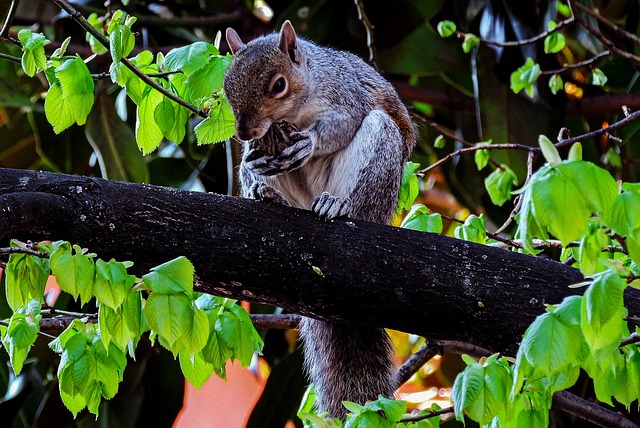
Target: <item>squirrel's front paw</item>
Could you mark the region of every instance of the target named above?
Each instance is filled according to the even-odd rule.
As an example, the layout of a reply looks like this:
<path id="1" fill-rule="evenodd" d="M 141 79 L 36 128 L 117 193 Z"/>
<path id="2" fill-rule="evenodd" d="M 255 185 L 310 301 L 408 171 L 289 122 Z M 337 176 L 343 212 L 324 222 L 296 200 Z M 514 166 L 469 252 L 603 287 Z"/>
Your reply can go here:
<path id="1" fill-rule="evenodd" d="M 253 159 L 253 152 L 249 153 L 245 157 L 246 166 L 249 170 L 258 175 L 269 176 L 275 175 L 296 169 L 302 166 L 309 160 L 314 148 L 313 140 L 308 137 L 301 139 L 292 145 L 285 148 L 280 154 L 274 155 L 266 155 Z M 304 132 L 296 132 L 291 134 L 292 139 L 297 139 L 306 133 Z"/>
<path id="2" fill-rule="evenodd" d="M 277 190 L 270 186 L 262 182 L 254 182 L 249 190 L 249 196 L 253 199 L 272 202 L 287 206 L 290 206 L 290 204 Z"/>
<path id="3" fill-rule="evenodd" d="M 344 199 L 330 195 L 328 192 L 324 192 L 315 198 L 312 206 L 312 210 L 320 219 L 327 220 L 332 220 L 339 217 L 348 216 L 351 212 L 351 201 L 348 197 Z"/>

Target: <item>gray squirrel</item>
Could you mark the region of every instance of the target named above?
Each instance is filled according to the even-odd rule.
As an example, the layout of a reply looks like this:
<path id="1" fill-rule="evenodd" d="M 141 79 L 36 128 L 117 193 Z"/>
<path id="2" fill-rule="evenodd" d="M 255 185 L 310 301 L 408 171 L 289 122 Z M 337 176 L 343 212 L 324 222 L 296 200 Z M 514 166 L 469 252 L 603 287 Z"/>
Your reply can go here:
<path id="1" fill-rule="evenodd" d="M 385 224 L 389 223 L 396 204 L 404 165 L 415 143 L 416 133 L 407 111 L 393 87 L 375 69 L 353 54 L 319 46 L 298 36 L 290 22 L 285 21 L 280 32 L 256 38 L 245 45 L 233 29 L 227 28 L 226 38 L 234 57 L 224 79 L 224 89 L 236 118 L 236 136 L 245 143 L 239 173 L 243 197 L 272 201 L 313 211 L 320 219 L 331 220 L 343 216 Z M 299 328 L 305 354 L 305 367 L 316 389 L 316 404 L 319 410 L 328 412 L 329 416 L 344 418 L 347 410 L 341 403 L 346 400 L 363 404 L 382 395 L 392 397 L 395 389 L 390 380 L 393 370 L 390 341 L 384 330 L 376 327 L 347 325 L 303 318 Z"/>

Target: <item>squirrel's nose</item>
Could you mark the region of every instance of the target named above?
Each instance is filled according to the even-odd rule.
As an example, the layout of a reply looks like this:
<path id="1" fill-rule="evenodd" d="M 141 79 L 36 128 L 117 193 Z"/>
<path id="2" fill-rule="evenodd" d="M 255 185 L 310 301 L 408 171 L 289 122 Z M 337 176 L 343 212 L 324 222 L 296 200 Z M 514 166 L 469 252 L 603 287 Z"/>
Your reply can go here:
<path id="1" fill-rule="evenodd" d="M 249 128 L 246 123 L 236 123 L 236 133 L 239 139 L 245 141 L 250 140 L 256 138 L 259 132 L 258 128 Z"/>

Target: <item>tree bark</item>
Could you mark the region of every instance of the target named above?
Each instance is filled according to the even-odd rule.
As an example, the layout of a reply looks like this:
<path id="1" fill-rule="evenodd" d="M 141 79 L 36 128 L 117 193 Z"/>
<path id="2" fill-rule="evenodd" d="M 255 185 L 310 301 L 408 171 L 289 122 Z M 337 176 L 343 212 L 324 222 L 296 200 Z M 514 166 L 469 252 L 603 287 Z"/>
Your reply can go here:
<path id="1" fill-rule="evenodd" d="M 436 339 L 463 340 L 494 351 L 513 354 L 524 331 L 536 316 L 544 312 L 545 304 L 557 304 L 566 296 L 583 292 L 567 286 L 585 280 L 579 271 L 556 262 L 442 236 L 347 219 L 327 223 L 317 220 L 311 212 L 247 199 L 68 175 L 0 168 L 0 239 L 5 244 L 9 238 L 40 240 L 67 240 L 87 248 L 103 259 L 132 260 L 136 269 L 147 269 L 183 254 L 192 261 L 200 281 L 196 288 L 202 292 L 279 306 L 301 315 L 353 324 L 368 324 L 405 331 Z"/>

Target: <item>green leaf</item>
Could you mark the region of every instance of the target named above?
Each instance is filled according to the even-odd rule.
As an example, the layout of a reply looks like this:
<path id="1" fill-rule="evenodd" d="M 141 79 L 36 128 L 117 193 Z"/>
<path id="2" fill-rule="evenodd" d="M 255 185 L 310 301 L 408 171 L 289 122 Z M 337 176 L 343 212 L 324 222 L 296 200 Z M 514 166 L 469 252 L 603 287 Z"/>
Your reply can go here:
<path id="1" fill-rule="evenodd" d="M 537 171 L 532 177 L 524 193 L 522 209 L 519 220 L 519 233 L 525 244 L 526 250 L 528 237 L 544 235 L 545 229 L 561 240 L 564 245 L 580 237 L 587 231 L 588 221 L 592 213 L 596 213 L 604 218 L 608 218 L 617 194 L 617 184 L 608 172 L 588 162 L 581 161 L 564 162 L 554 168 L 544 167 Z M 533 226 L 533 230 L 524 230 Z"/>
<path id="2" fill-rule="evenodd" d="M 55 72 L 56 76 L 59 80 L 64 98 L 69 104 L 74 121 L 79 125 L 84 125 L 94 103 L 94 82 L 90 72 L 86 65 L 78 54 L 74 59 L 65 61 L 61 66 L 57 67 Z"/>
<path id="3" fill-rule="evenodd" d="M 147 321 L 152 329 L 163 339 L 169 350 L 177 354 L 181 349 L 174 349 L 174 345 L 178 339 L 187 333 L 191 329 L 194 312 L 190 298 L 184 293 L 180 293 L 168 294 L 156 292 L 152 292 L 147 299 L 144 314 Z"/>
<path id="4" fill-rule="evenodd" d="M 151 269 L 151 272 L 143 276 L 143 280 L 147 287 L 153 292 L 168 293 L 190 292 L 193 291 L 194 272 L 194 268 L 192 264 L 187 258 L 181 256 Z"/>
<path id="5" fill-rule="evenodd" d="M 2 343 L 9 354 L 11 365 L 15 374 L 19 375 L 31 347 L 35 342 L 39 329 L 39 323 L 41 319 L 39 303 L 36 300 L 35 308 L 35 312 L 29 313 L 24 310 L 14 313 L 11 318 L 5 334 L 2 338 Z"/>
<path id="6" fill-rule="evenodd" d="M 60 389 L 60 396 L 65 407 L 73 414 L 74 418 L 76 418 L 79 412 L 85 408 L 87 404 L 85 398 L 83 394 L 68 394 Z"/>
<path id="7" fill-rule="evenodd" d="M 220 97 L 216 103 L 211 107 L 208 118 L 199 123 L 194 129 L 197 139 L 198 145 L 221 142 L 231 137 L 235 134 L 235 118 L 226 97 Z"/>
<path id="8" fill-rule="evenodd" d="M 606 75 L 598 68 L 594 68 L 592 72 L 591 79 L 591 81 L 592 85 L 597 86 L 604 86 L 608 80 Z"/>
<path id="9" fill-rule="evenodd" d="M 511 193 L 513 186 L 518 184 L 517 178 L 514 172 L 507 165 L 501 165 L 500 168 L 495 169 L 485 180 L 485 186 L 494 205 L 501 206 L 511 199 Z"/>
<path id="10" fill-rule="evenodd" d="M 135 277 L 127 273 L 127 269 L 123 263 L 112 261 L 108 262 L 98 259 L 95 264 L 95 271 L 94 294 L 98 301 L 114 309 L 118 309 L 123 303 L 135 281 Z"/>
<path id="11" fill-rule="evenodd" d="M 135 38 L 130 28 L 125 25 L 119 24 L 114 26 L 110 31 L 109 37 L 110 43 L 109 45 L 112 58 L 114 62 L 120 61 L 120 59 L 129 55 L 135 46 Z"/>
<path id="12" fill-rule="evenodd" d="M 192 356 L 183 350 L 179 355 L 180 366 L 185 377 L 196 389 L 199 389 L 210 377 L 214 370 L 214 366 L 203 358 L 202 353 L 199 352 Z"/>
<path id="13" fill-rule="evenodd" d="M 69 100 L 65 99 L 60 83 L 56 81 L 49 89 L 45 98 L 44 106 L 46 119 L 53 127 L 54 132 L 58 134 L 68 128 L 75 123 L 75 118 L 72 110 L 72 106 Z"/>
<path id="14" fill-rule="evenodd" d="M 627 187 L 625 182 L 622 193 L 616 196 L 609 215 L 604 218 L 605 224 L 613 229 L 617 233 L 622 236 L 629 236 L 636 230 L 640 229 L 640 191 L 634 190 L 633 188 Z"/>
<path id="15" fill-rule="evenodd" d="M 102 45 L 102 43 L 98 41 L 99 40 L 90 33 L 88 31 L 86 34 L 86 41 L 88 41 L 92 51 L 93 52 L 100 55 L 105 53 L 108 51 L 106 47 Z M 88 22 L 103 36 L 105 35 L 103 24 L 103 21 L 99 15 L 95 12 L 90 14 L 87 18 Z"/>
<path id="16" fill-rule="evenodd" d="M 381 395 L 379 395 L 377 400 L 366 403 L 365 409 L 376 412 L 383 412 L 388 422 L 392 423 L 397 422 L 402 418 L 407 408 L 407 403 L 404 401 L 398 401 L 387 398 Z"/>
<path id="17" fill-rule="evenodd" d="M 604 269 L 604 265 L 600 261 L 603 256 L 602 250 L 608 245 L 608 237 L 598 221 L 592 220 L 589 224 L 587 233 L 581 239 L 579 247 L 572 252 L 579 264 L 579 268 L 584 275 L 591 275 Z"/>
<path id="18" fill-rule="evenodd" d="M 434 147 L 440 149 L 445 147 L 446 141 L 443 135 L 439 134 L 434 141 Z"/>
<path id="19" fill-rule="evenodd" d="M 463 225 L 458 226 L 454 231 L 454 236 L 459 239 L 482 244 L 486 244 L 486 232 L 483 215 L 477 216 L 471 215 L 468 216 Z"/>
<path id="20" fill-rule="evenodd" d="M 26 306 L 29 301 L 34 299 L 42 303 L 44 291 L 49 274 L 49 263 L 47 259 L 25 254 L 14 253 L 10 255 L 5 272 L 6 296 L 7 302 L 12 310 L 15 311 L 20 307 Z"/>
<path id="21" fill-rule="evenodd" d="M 126 321 L 124 312 L 126 307 L 121 307 L 113 309 L 106 305 L 101 304 L 99 308 L 98 317 L 99 323 L 100 335 L 105 346 L 109 346 L 113 340 L 120 348 L 125 349 L 131 341 L 136 340 L 139 336 L 139 331 L 132 331 Z"/>
<path id="22" fill-rule="evenodd" d="M 155 117 L 155 111 L 157 107 L 162 101 L 164 97 L 161 93 L 150 87 L 146 87 L 143 91 L 136 113 L 136 129 L 135 133 L 138 146 L 145 155 L 150 153 L 156 149 L 162 141 L 163 137 L 163 132 L 156 122 Z"/>
<path id="23" fill-rule="evenodd" d="M 552 94 L 556 95 L 557 93 L 558 92 L 562 90 L 564 86 L 564 82 L 559 74 L 553 74 L 549 81 L 549 87 L 552 93 Z"/>
<path id="24" fill-rule="evenodd" d="M 583 342 L 582 334 L 578 325 L 565 323 L 559 315 L 552 312 L 538 316 L 528 329 L 523 339 L 521 347 L 528 362 L 534 369 L 533 373 L 526 375 L 531 381 L 541 377 L 548 377 L 556 374 L 574 363 Z M 579 307 L 573 304 L 573 309 L 577 311 Z"/>
<path id="25" fill-rule="evenodd" d="M 181 70 L 187 76 L 189 76 L 206 66 L 214 55 L 219 55 L 218 50 L 210 43 L 199 41 L 183 47 L 173 49 L 166 55 L 164 65 L 166 70 L 171 71 L 176 71 Z"/>
<path id="26" fill-rule="evenodd" d="M 190 355 L 194 355 L 203 349 L 208 340 L 210 327 L 207 316 L 203 310 L 199 309 L 194 309 L 190 327 L 180 339 L 183 344 L 185 349 Z"/>
<path id="27" fill-rule="evenodd" d="M 584 310 L 582 314 L 586 314 L 586 319 L 583 319 L 583 324 L 588 324 L 597 329 L 602 327 L 614 317 L 618 315 L 620 308 L 624 306 L 623 298 L 625 287 L 625 283 L 617 272 L 610 269 L 608 269 L 600 273 L 593 275 L 593 282 L 588 288 L 584 295 L 583 306 Z"/>
<path id="28" fill-rule="evenodd" d="M 412 205 L 419 193 L 419 184 L 415 171 L 419 168 L 420 164 L 409 161 L 404 164 L 403 172 L 395 214 L 400 214 L 404 210 L 411 210 Z"/>
<path id="29" fill-rule="evenodd" d="M 552 33 L 545 37 L 544 44 L 544 50 L 546 54 L 556 53 L 560 51 L 564 48 L 566 42 L 565 38 L 563 34 L 556 31 Z"/>
<path id="30" fill-rule="evenodd" d="M 222 89 L 222 84 L 224 76 L 231 62 L 231 58 L 224 56 L 215 56 L 206 65 L 187 77 L 185 82 L 186 84 L 187 98 L 197 106 L 201 108 L 205 106 L 205 104 L 214 94 Z"/>
<path id="31" fill-rule="evenodd" d="M 226 361 L 233 356 L 233 351 L 221 337 L 221 336 L 216 330 L 212 330 L 205 346 L 202 351 L 203 358 L 208 362 L 212 364 L 217 375 L 226 380 Z M 212 322 L 211 317 L 208 318 L 211 325 L 215 326 L 217 318 Z"/>
<path id="32" fill-rule="evenodd" d="M 95 271 L 94 264 L 92 259 L 82 254 L 82 250 L 76 245 L 74 245 L 75 255 L 66 252 L 55 259 L 55 263 L 51 259 L 52 264 L 51 266 L 52 272 L 56 279 L 62 291 L 69 293 L 76 299 L 80 296 L 82 304 L 88 302 L 93 295 L 93 284 Z"/>
<path id="33" fill-rule="evenodd" d="M 623 296 L 625 285 L 617 272 L 611 270 L 607 270 L 594 275 L 594 280 L 585 293 L 582 304 L 582 317 L 581 326 L 586 341 L 589 345 L 593 356 L 596 362 L 609 356 L 617 350 L 623 335 L 625 323 L 623 319 L 626 314 L 626 310 L 623 305 Z"/>
<path id="34" fill-rule="evenodd" d="M 164 136 L 168 134 L 175 125 L 176 112 L 174 106 L 175 103 L 169 99 L 164 96 L 161 101 L 156 107 L 154 113 L 154 119 L 156 123 L 161 130 Z"/>
<path id="35" fill-rule="evenodd" d="M 117 62 L 113 62 L 110 67 L 110 73 L 112 81 L 125 88 L 127 94 L 136 105 L 140 105 L 144 92 L 152 89 L 144 82 L 123 64 Z M 129 60 L 145 74 L 158 73 L 158 67 L 154 62 L 154 58 L 152 53 L 148 51 L 143 51 Z"/>
<path id="36" fill-rule="evenodd" d="M 99 407 L 101 403 L 101 386 L 99 382 L 94 381 L 89 384 L 86 390 L 85 394 L 85 398 L 87 405 L 88 411 L 98 416 L 99 412 Z"/>
<path id="37" fill-rule="evenodd" d="M 23 53 L 22 58 L 22 68 L 29 77 L 33 77 L 37 71 L 42 71 L 46 69 L 47 60 L 44 49 L 44 46 L 50 43 L 43 34 L 37 34 L 27 29 L 21 29 L 18 34 L 18 38 L 22 46 Z"/>
<path id="38" fill-rule="evenodd" d="M 562 160 L 557 149 L 553 143 L 549 139 L 549 138 L 543 135 L 540 135 L 538 141 L 540 147 L 543 155 L 550 166 L 554 167 L 560 164 Z"/>
<path id="39" fill-rule="evenodd" d="M 443 229 L 442 216 L 438 213 L 430 214 L 429 209 L 425 206 L 421 204 L 417 204 L 412 207 L 410 211 L 403 220 L 400 227 L 424 232 L 441 233 Z"/>
<path id="40" fill-rule="evenodd" d="M 537 80 L 540 75 L 540 66 L 536 63 L 531 58 L 527 58 L 525 64 L 512 73 L 510 79 L 510 86 L 513 92 L 517 94 L 524 89 L 527 94 L 532 98 L 534 93 L 533 85 Z"/>
<path id="41" fill-rule="evenodd" d="M 251 362 L 254 352 L 260 351 L 262 347 L 262 340 L 255 330 L 246 311 L 239 306 L 233 304 L 228 311 L 223 312 L 217 320 L 215 326 L 216 331 L 220 334 L 220 337 L 233 352 L 232 359 L 238 359 L 243 367 L 248 366 Z"/>
<path id="42" fill-rule="evenodd" d="M 468 53 L 472 50 L 471 49 L 478 45 L 479 45 L 480 41 L 478 37 L 475 35 L 470 33 L 466 33 L 464 38 L 462 46 L 464 53 Z"/>
<path id="43" fill-rule="evenodd" d="M 503 411 L 508 400 L 508 387 L 512 382 L 510 370 L 501 362 L 488 359 L 484 364 L 476 363 L 466 367 L 464 371 L 457 376 L 452 389 L 451 397 L 454 404 L 454 409 L 457 420 L 463 420 L 463 412 L 482 425 L 490 422 L 499 412 Z"/>
<path id="44" fill-rule="evenodd" d="M 577 142 L 571 146 L 568 158 L 569 161 L 581 161 L 582 159 L 582 146 L 580 142 Z"/>
<path id="45" fill-rule="evenodd" d="M 455 33 L 457 29 L 456 25 L 453 21 L 443 20 L 445 21 L 440 21 L 437 26 L 437 30 L 440 35 L 440 36 L 444 38 L 449 37 Z"/>
<path id="46" fill-rule="evenodd" d="M 488 164 L 490 157 L 489 152 L 490 151 L 482 149 L 484 150 L 479 150 L 475 151 L 474 156 L 474 158 L 478 171 L 482 170 Z"/>

